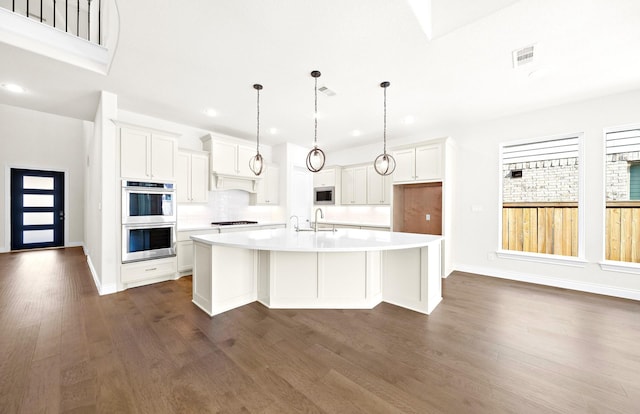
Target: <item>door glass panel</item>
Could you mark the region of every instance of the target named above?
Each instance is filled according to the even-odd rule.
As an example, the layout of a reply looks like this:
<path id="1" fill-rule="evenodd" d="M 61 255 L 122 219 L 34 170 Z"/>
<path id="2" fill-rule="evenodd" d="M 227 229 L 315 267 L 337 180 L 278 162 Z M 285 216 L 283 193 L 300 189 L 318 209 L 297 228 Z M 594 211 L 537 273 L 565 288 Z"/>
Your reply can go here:
<path id="1" fill-rule="evenodd" d="M 53 229 L 49 230 L 33 230 L 23 231 L 23 242 L 24 244 L 53 242 L 54 238 L 54 234 Z"/>
<path id="2" fill-rule="evenodd" d="M 24 176 L 23 179 L 23 189 L 35 189 L 54 190 L 54 177 Z"/>
<path id="3" fill-rule="evenodd" d="M 24 194 L 23 203 L 23 207 L 54 207 L 54 195 L 34 194 Z"/>
<path id="4" fill-rule="evenodd" d="M 53 212 L 28 212 L 23 214 L 23 225 L 52 225 L 54 220 L 54 216 Z"/>

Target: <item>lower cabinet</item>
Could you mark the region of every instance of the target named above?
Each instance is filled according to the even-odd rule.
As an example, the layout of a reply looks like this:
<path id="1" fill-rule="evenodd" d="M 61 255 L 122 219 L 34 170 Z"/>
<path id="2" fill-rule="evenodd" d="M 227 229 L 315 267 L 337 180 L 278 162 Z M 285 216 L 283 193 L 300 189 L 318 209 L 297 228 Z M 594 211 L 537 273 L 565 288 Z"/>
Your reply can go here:
<path id="1" fill-rule="evenodd" d="M 140 261 L 141 262 L 126 263 L 121 265 L 121 281 L 125 288 L 134 287 L 166 280 L 175 279 L 177 271 L 177 261 L 176 257 L 169 257 L 160 259 Z"/>
<path id="2" fill-rule="evenodd" d="M 180 276 L 188 275 L 192 273 L 194 260 L 193 253 L 193 242 L 189 237 L 196 235 L 202 235 L 216 233 L 223 233 L 254 230 L 265 229 L 270 229 L 285 228 L 285 224 L 267 224 L 254 226 L 248 228 L 243 226 L 230 226 L 219 228 L 213 228 L 197 230 L 181 231 L 178 232 L 176 247 L 177 257 L 177 270 Z"/>

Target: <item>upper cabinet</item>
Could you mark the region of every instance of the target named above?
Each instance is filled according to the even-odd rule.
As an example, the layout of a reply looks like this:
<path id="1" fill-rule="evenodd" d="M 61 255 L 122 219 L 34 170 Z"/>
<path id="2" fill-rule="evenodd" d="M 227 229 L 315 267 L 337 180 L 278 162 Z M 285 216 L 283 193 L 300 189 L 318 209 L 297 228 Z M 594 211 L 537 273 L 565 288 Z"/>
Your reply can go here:
<path id="1" fill-rule="evenodd" d="M 252 195 L 252 204 L 257 205 L 279 205 L 279 168 L 275 165 L 270 164 L 265 166 L 264 170 L 261 175 L 262 179 L 258 181 L 256 194 Z"/>
<path id="2" fill-rule="evenodd" d="M 340 174 L 338 168 L 329 167 L 322 170 L 318 172 L 313 174 L 313 181 L 314 187 L 336 187 L 336 173 Z M 337 178 L 340 179 L 340 177 Z"/>
<path id="3" fill-rule="evenodd" d="M 386 205 L 390 204 L 391 186 L 391 176 L 383 176 L 377 173 L 372 165 L 368 165 L 367 168 L 367 204 L 378 205 Z"/>
<path id="4" fill-rule="evenodd" d="M 208 201 L 209 156 L 207 152 L 184 150 L 178 150 L 176 163 L 177 167 L 176 181 L 177 201 L 180 203 L 204 203 Z"/>
<path id="5" fill-rule="evenodd" d="M 400 149 L 393 151 L 393 155 L 396 161 L 397 166 L 393 174 L 393 183 L 417 181 L 441 181 L 443 176 L 442 171 L 442 159 L 443 155 L 442 146 L 442 142 L 424 145 L 411 148 Z"/>
<path id="6" fill-rule="evenodd" d="M 367 166 L 354 166 L 352 167 L 344 167 L 342 170 L 342 190 L 341 194 L 342 204 L 350 205 L 357 204 L 367 204 Z"/>
<path id="7" fill-rule="evenodd" d="M 213 173 L 232 176 L 255 177 L 249 167 L 249 161 L 255 155 L 256 149 L 252 147 L 220 140 L 213 140 L 211 143 L 211 169 Z"/>
<path id="8" fill-rule="evenodd" d="M 120 136 L 120 150 L 121 174 L 122 178 L 141 179 L 160 181 L 175 181 L 175 163 L 177 144 L 175 136 L 151 130 L 121 126 L 119 130 Z"/>
<path id="9" fill-rule="evenodd" d="M 243 141 L 229 137 L 221 137 L 210 134 L 201 137 L 204 150 L 210 152 L 210 173 L 213 175 L 210 181 L 210 190 L 217 190 L 238 189 L 256 193 L 258 181 L 263 177 L 256 177 L 249 167 L 249 162 L 256 152 L 256 147 L 243 144 L 237 141 Z"/>

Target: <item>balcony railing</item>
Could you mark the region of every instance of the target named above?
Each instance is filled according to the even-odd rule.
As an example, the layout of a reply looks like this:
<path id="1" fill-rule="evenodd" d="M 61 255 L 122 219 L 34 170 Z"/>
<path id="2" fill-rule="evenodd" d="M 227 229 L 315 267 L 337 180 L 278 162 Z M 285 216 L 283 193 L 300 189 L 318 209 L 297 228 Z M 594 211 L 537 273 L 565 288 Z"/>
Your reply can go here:
<path id="1" fill-rule="evenodd" d="M 95 43 L 102 45 L 102 0 L 79 0 L 75 1 L 63 0 L 11 0 L 10 6 L 8 1 L 5 0 L 0 2 L 3 7 L 21 15 Z"/>

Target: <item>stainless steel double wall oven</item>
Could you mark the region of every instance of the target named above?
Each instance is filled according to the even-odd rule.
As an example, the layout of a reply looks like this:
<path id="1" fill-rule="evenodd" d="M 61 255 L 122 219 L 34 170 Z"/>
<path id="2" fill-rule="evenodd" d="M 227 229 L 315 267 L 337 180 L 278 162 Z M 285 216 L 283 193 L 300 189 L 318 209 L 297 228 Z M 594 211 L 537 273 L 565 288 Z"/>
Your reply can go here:
<path id="1" fill-rule="evenodd" d="M 176 234 L 176 195 L 173 183 L 164 183 L 122 180 L 122 263 L 175 256 Z"/>

